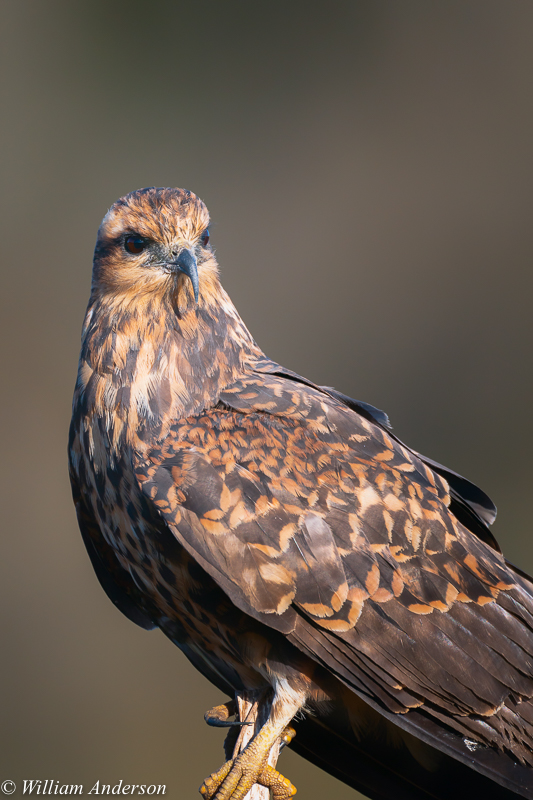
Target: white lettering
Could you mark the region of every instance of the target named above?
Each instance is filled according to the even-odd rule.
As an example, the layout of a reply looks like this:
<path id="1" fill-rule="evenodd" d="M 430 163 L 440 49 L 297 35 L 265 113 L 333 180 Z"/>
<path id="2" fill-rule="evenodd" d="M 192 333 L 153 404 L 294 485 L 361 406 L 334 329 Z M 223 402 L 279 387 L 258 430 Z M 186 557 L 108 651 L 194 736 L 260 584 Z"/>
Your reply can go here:
<path id="1" fill-rule="evenodd" d="M 39 780 L 24 780 L 23 794 L 32 794 L 35 788 L 37 789 L 37 793 L 40 793 L 40 789 L 41 781 Z"/>
<path id="2" fill-rule="evenodd" d="M 111 794 L 116 795 L 146 795 L 166 795 L 166 784 L 161 784 L 157 785 L 153 784 L 148 785 L 144 784 L 127 784 L 121 779 L 118 783 L 112 786 L 111 784 L 101 784 L 98 780 L 86 794 L 107 795 Z M 62 785 L 58 794 L 83 794 L 83 785 Z M 23 793 L 41 793 L 40 785 L 42 781 L 25 781 Z"/>

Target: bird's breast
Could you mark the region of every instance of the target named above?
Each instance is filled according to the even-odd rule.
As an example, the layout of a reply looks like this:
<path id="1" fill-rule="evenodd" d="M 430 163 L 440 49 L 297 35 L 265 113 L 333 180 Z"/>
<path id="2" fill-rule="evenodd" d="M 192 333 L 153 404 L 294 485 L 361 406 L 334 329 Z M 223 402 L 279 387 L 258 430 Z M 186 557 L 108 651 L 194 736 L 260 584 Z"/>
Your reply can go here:
<path id="1" fill-rule="evenodd" d="M 240 319 L 220 313 L 216 326 L 204 307 L 181 318 L 165 309 L 139 314 L 125 313 L 118 317 L 110 314 L 96 316 L 92 309 L 88 313 L 84 332 L 75 397 L 75 406 L 93 432 L 95 440 L 103 436 L 105 447 L 117 457 L 125 446 L 144 452 L 148 443 L 160 441 L 168 432 L 171 425 L 216 404 L 222 389 L 233 381 L 240 372 L 248 349 L 254 349 L 248 340 L 249 336 Z"/>

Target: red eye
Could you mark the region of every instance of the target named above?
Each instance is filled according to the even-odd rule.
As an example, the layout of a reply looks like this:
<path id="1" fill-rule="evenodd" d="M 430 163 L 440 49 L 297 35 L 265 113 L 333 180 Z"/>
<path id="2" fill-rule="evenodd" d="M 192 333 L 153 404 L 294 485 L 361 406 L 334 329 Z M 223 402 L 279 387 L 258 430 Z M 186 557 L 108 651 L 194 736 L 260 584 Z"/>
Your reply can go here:
<path id="1" fill-rule="evenodd" d="M 200 240 L 203 247 L 205 247 L 208 245 L 210 237 L 209 230 L 210 229 L 206 229 L 202 234 Z"/>
<path id="2" fill-rule="evenodd" d="M 140 236 L 136 235 L 130 235 L 125 238 L 124 242 L 124 246 L 127 251 L 131 254 L 138 254 L 142 252 L 146 247 L 148 243 L 146 239 Z"/>

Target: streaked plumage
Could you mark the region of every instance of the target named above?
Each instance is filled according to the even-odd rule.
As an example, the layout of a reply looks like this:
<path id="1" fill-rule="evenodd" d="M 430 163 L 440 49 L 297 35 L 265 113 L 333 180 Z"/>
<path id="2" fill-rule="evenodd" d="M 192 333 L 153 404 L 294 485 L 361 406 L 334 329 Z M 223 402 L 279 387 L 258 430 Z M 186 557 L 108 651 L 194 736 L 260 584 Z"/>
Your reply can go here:
<path id="1" fill-rule="evenodd" d="M 240 800 L 258 775 L 281 799 L 293 792 L 263 771 L 264 755 L 301 708 L 311 711 L 294 724 L 298 735 L 290 746 L 371 798 L 465 798 L 480 790 L 490 797 L 533 796 L 533 585 L 505 561 L 488 528 L 496 511 L 486 494 L 461 477 L 409 449 L 392 434 L 385 414 L 330 389 L 318 386 L 270 361 L 255 343 L 219 282 L 216 260 L 205 240 L 209 212 L 195 194 L 175 189 L 147 189 L 119 199 L 102 222 L 96 246 L 92 290 L 84 328 L 70 442 L 71 481 L 82 534 L 98 578 L 112 601 L 131 619 L 145 628 L 160 627 L 207 677 L 227 694 L 273 688 L 271 718 L 217 790 L 214 784 L 203 785 L 206 797 Z M 144 243 L 139 254 L 125 250 L 128 235 Z"/>

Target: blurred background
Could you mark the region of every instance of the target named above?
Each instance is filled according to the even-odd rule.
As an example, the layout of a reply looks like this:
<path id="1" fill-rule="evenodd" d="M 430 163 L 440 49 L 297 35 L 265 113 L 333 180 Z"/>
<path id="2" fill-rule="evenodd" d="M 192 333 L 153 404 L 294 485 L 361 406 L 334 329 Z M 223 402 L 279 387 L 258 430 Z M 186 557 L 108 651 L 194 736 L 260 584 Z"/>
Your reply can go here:
<path id="1" fill-rule="evenodd" d="M 532 351 L 533 5 L 526 0 L 291 0 L 123 1 L 5 0 L 0 7 L 2 212 L 2 445 L 3 537 L 1 566 L 2 672 L 0 780 L 51 779 L 64 783 L 165 783 L 169 799 L 194 798 L 201 780 L 223 762 L 222 733 L 205 727 L 202 713 L 221 697 L 162 635 L 137 628 L 112 607 L 97 583 L 78 532 L 67 479 L 66 444 L 81 325 L 89 291 L 92 251 L 99 221 L 116 197 L 142 186 L 182 186 L 199 193 L 212 213 L 211 235 L 230 295 L 266 353 L 291 369 L 387 410 L 399 438 L 482 485 L 500 507 L 495 530 L 507 556 L 532 573 Z M 280 764 L 304 798 L 354 799 L 358 795 L 289 752 Z"/>

